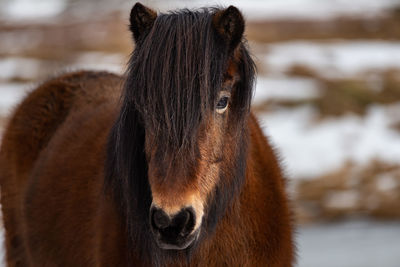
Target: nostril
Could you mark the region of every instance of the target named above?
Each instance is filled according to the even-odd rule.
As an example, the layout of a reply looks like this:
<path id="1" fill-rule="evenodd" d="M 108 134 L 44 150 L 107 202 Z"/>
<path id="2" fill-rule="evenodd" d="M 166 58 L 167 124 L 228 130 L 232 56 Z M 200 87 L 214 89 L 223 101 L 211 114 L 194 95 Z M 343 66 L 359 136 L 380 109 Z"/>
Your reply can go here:
<path id="1" fill-rule="evenodd" d="M 172 224 L 177 227 L 183 229 L 188 223 L 190 219 L 190 213 L 186 210 L 184 210 L 180 212 L 173 218 L 173 220 Z"/>
<path id="2" fill-rule="evenodd" d="M 155 209 L 153 212 L 152 220 L 155 227 L 156 228 L 160 229 L 164 229 L 171 225 L 171 221 L 169 217 L 163 210 L 159 209 Z"/>
<path id="3" fill-rule="evenodd" d="M 189 222 L 191 218 L 191 213 L 187 210 L 185 210 L 184 212 L 185 214 L 185 218 L 186 216 L 185 220 L 184 225 L 187 225 Z"/>
<path id="4" fill-rule="evenodd" d="M 189 233 L 193 230 L 195 222 L 195 217 L 192 209 L 190 208 L 186 208 L 180 212 L 173 218 L 172 225 L 178 229 L 181 235 L 185 235 Z"/>
<path id="5" fill-rule="evenodd" d="M 185 210 L 188 212 L 189 216 L 189 218 L 186 225 L 187 229 L 190 229 L 188 230 L 192 231 L 195 225 L 196 220 L 195 215 L 195 214 L 192 208 L 189 208 Z"/>
<path id="6" fill-rule="evenodd" d="M 168 244 L 177 244 L 180 242 L 185 242 L 186 238 L 192 233 L 195 226 L 196 220 L 195 214 L 193 208 L 189 207 L 180 210 L 177 214 L 170 216 L 162 209 L 157 208 L 153 206 L 150 210 L 150 222 L 153 233 L 159 241 Z"/>

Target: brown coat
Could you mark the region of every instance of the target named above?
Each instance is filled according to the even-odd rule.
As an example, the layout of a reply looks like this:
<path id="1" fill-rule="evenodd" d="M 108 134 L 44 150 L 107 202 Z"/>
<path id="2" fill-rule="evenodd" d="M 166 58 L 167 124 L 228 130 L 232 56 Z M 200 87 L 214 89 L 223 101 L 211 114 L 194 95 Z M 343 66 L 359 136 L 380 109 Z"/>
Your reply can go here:
<path id="1" fill-rule="evenodd" d="M 122 78 L 108 73 L 79 72 L 62 76 L 49 81 L 30 93 L 14 113 L 3 137 L 0 155 L 0 171 L 1 201 L 6 234 L 7 266 L 140 266 L 140 262 L 127 262 L 126 236 L 122 227 L 123 221 L 112 199 L 103 194 L 105 150 L 108 134 L 117 113 Z M 192 256 L 190 266 L 292 266 L 294 255 L 290 215 L 284 189 L 285 183 L 274 152 L 263 135 L 255 118 L 252 114 L 247 124 L 251 138 L 247 161 L 246 180 L 240 195 L 218 225 L 214 236 L 202 242 Z M 170 266 L 183 265 L 187 263 L 179 261 Z"/>

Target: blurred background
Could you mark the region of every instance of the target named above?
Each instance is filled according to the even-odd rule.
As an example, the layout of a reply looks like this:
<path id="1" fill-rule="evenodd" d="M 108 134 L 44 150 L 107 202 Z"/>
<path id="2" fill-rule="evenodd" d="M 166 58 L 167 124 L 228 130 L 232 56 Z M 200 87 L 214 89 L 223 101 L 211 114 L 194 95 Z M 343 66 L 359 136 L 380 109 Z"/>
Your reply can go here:
<path id="1" fill-rule="evenodd" d="M 243 12 L 247 20 L 246 36 L 258 68 L 258 79 L 252 108 L 282 158 L 282 165 L 289 178 L 289 193 L 292 199 L 297 223 L 298 266 L 303 267 L 396 267 L 400 266 L 400 0 L 293 0 L 201 1 L 141 1 L 160 12 L 183 7 L 193 8 L 214 5 L 235 5 Z M 84 69 L 106 70 L 122 74 L 133 46 L 128 29 L 128 15 L 135 1 L 119 0 L 0 0 L 0 135 L 13 108 L 23 96 L 41 82 L 63 72 Z"/>

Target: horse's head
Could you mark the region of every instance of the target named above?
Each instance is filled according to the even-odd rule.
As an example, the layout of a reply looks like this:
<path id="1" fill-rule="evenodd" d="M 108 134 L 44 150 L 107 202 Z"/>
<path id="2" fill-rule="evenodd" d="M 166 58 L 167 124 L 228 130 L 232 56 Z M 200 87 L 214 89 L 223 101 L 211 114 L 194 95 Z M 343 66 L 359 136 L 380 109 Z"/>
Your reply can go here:
<path id="1" fill-rule="evenodd" d="M 252 85 L 254 74 L 254 65 L 242 41 L 244 29 L 244 20 L 238 9 L 232 6 L 226 9 L 205 9 L 197 11 L 186 10 L 164 14 L 159 14 L 137 3 L 131 11 L 130 26 L 136 45 L 130 63 L 125 90 L 125 98 L 122 113 L 136 112 L 137 125 L 142 125 L 147 179 L 151 196 L 147 214 L 151 231 L 160 248 L 178 250 L 190 247 L 202 232 L 210 232 L 220 217 L 222 217 L 233 195 L 241 184 L 244 174 L 245 164 L 244 147 L 247 141 L 247 136 L 244 124 L 249 112 Z"/>

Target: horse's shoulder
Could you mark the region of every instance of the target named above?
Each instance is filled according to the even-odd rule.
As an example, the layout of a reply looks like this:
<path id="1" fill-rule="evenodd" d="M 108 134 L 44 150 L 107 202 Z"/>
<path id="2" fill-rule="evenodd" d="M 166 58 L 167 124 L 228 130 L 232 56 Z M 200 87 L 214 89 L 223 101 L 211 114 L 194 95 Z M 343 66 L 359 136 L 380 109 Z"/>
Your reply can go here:
<path id="1" fill-rule="evenodd" d="M 48 80 L 29 93 L 22 102 L 18 105 L 13 114 L 4 133 L 2 144 L 3 154 L 15 154 L 15 163 L 23 172 L 29 170 L 40 152 L 48 143 L 58 129 L 72 114 L 89 107 L 93 110 L 97 109 L 101 106 L 108 105 L 110 109 L 115 109 L 120 93 L 120 84 L 122 84 L 122 80 L 119 76 L 105 72 L 94 72 L 82 71 L 80 72 L 68 73 Z"/>

